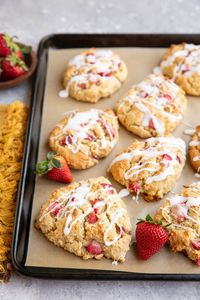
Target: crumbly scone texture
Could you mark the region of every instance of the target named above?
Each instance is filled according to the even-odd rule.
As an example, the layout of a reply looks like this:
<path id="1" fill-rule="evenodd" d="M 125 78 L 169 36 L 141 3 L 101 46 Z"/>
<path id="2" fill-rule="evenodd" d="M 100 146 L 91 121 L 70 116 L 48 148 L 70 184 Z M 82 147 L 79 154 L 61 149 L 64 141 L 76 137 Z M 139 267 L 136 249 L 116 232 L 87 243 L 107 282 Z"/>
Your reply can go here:
<path id="1" fill-rule="evenodd" d="M 44 204 L 41 208 L 35 220 L 35 227 L 41 230 L 44 235 L 53 243 L 57 246 L 61 247 L 70 252 L 85 259 L 93 258 L 98 259 L 104 257 L 121 262 L 125 261 L 125 256 L 129 248 L 131 240 L 131 223 L 124 203 L 120 198 L 110 182 L 105 177 L 100 177 L 74 183 L 56 190 Z"/>
<path id="2" fill-rule="evenodd" d="M 160 64 L 160 69 L 155 68 L 155 71 L 162 72 L 162 74 L 172 79 L 189 95 L 200 96 L 200 46 L 198 45 L 183 43 L 175 45 L 171 45 L 170 47 L 164 55 Z"/>
<path id="3" fill-rule="evenodd" d="M 116 181 L 123 185 L 131 192 L 137 195 L 141 194 L 147 202 L 148 201 L 159 200 L 168 192 L 172 190 L 176 184 L 177 179 L 180 177 L 185 161 L 185 145 L 184 141 L 178 138 L 170 137 L 160 137 L 156 138 L 150 138 L 143 141 L 134 141 L 132 144 L 114 158 L 108 170 Z"/>
<path id="4" fill-rule="evenodd" d="M 170 199 L 166 199 L 164 203 L 157 213 L 155 220 L 158 221 L 162 221 L 162 225 L 172 224 L 166 227 L 169 233 L 169 244 L 173 252 L 182 252 L 187 255 L 188 258 L 194 261 L 199 265 L 200 255 L 200 182 L 196 182 L 188 186 L 184 186 L 180 194 L 175 196 Z"/>
<path id="5" fill-rule="evenodd" d="M 51 132 L 49 136 L 49 144 L 51 149 L 64 157 L 71 168 L 78 169 L 86 169 L 95 165 L 99 162 L 99 160 L 107 156 L 116 144 L 118 140 L 118 132 L 119 126 L 117 118 L 112 110 L 102 110 L 92 109 L 87 111 L 74 111 L 68 112 L 65 118 L 60 122 L 57 125 Z"/>
<path id="6" fill-rule="evenodd" d="M 192 166 L 197 172 L 198 173 L 200 173 L 200 125 L 198 125 L 197 127 L 196 125 L 195 131 L 192 136 L 192 138 L 189 144 L 188 151 L 190 162 Z"/>
<path id="7" fill-rule="evenodd" d="M 92 48 L 76 56 L 70 60 L 68 65 L 64 73 L 63 81 L 63 85 L 66 90 L 68 95 L 76 100 L 94 103 L 98 101 L 99 99 L 111 96 L 114 92 L 118 90 L 127 77 L 127 69 L 126 65 L 120 58 L 117 54 L 110 50 L 103 50 Z"/>
<path id="8" fill-rule="evenodd" d="M 162 136 L 170 134 L 179 124 L 186 110 L 187 102 L 184 91 L 171 80 L 161 75 L 150 74 L 148 77 L 138 84 L 133 86 L 126 94 L 126 95 L 119 100 L 116 105 L 116 112 L 121 123 L 126 129 L 142 138 L 147 138 L 153 136 Z"/>

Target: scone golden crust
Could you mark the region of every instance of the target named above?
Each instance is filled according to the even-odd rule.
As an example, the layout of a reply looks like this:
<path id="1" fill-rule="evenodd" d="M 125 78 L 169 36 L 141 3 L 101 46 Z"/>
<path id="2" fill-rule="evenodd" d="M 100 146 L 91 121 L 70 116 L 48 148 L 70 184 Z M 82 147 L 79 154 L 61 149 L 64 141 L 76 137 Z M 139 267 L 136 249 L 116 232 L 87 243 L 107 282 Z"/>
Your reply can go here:
<path id="1" fill-rule="evenodd" d="M 57 246 L 61 247 L 70 252 L 85 259 L 93 258 L 100 259 L 104 256 L 113 260 L 122 262 L 125 261 L 125 256 L 129 248 L 131 240 L 131 223 L 124 203 L 120 198 L 115 190 L 107 179 L 103 177 L 91 179 L 74 183 L 70 185 L 59 189 L 55 191 L 41 208 L 36 218 L 35 227 L 41 230 L 48 239 Z"/>
<path id="2" fill-rule="evenodd" d="M 138 84 L 133 86 L 124 97 L 119 100 L 116 105 L 116 110 L 119 120 L 126 129 L 135 134 L 143 138 L 147 138 L 153 136 L 162 136 L 170 134 L 179 124 L 186 110 L 187 100 L 182 89 L 170 80 L 160 75 L 151 74 L 148 77 Z"/>
<path id="3" fill-rule="evenodd" d="M 155 68 L 155 73 L 161 73 L 166 76 L 174 80 L 187 94 L 196 96 L 200 96 L 200 46 L 198 45 L 183 43 L 175 45 L 171 45 L 167 52 L 164 55 L 160 64 L 161 67 Z"/>
<path id="4" fill-rule="evenodd" d="M 91 102 L 94 103 L 98 101 L 99 99 L 111 96 L 114 92 L 118 90 L 127 77 L 127 68 L 125 64 L 118 55 L 114 53 L 110 50 L 103 50 L 92 48 L 76 56 L 69 61 L 67 68 L 64 73 L 63 85 L 66 90 L 66 98 L 69 94 L 69 96 L 79 101 Z"/>
<path id="5" fill-rule="evenodd" d="M 200 125 L 198 125 L 195 129 L 195 130 L 192 136 L 192 139 L 189 144 L 188 150 L 190 161 L 190 162 L 192 166 L 197 172 L 198 173 L 200 173 Z"/>
<path id="6" fill-rule="evenodd" d="M 64 157 L 71 168 L 78 169 L 85 169 L 96 165 L 99 161 L 99 159 L 106 157 L 111 151 L 118 141 L 118 123 L 117 118 L 112 110 L 102 110 L 92 109 L 87 111 L 74 111 L 68 112 L 65 118 L 60 122 L 57 125 L 51 132 L 49 136 L 49 144 L 52 150 L 55 151 Z"/>
<path id="7" fill-rule="evenodd" d="M 165 228 L 169 231 L 169 242 L 170 246 L 174 252 L 182 252 L 188 256 L 191 260 L 195 261 L 197 265 L 200 265 L 200 182 L 196 182 L 188 186 L 184 186 L 180 194 L 175 196 L 170 199 L 166 199 L 163 205 L 159 210 L 156 216 L 156 221 L 162 221 L 162 225 L 171 224 Z"/>
<path id="8" fill-rule="evenodd" d="M 177 179 L 180 177 L 185 161 L 185 145 L 184 141 L 178 138 L 170 137 L 159 137 L 157 138 L 150 138 L 143 141 L 134 141 L 131 145 L 118 155 L 114 159 L 109 168 L 109 171 L 117 182 L 125 186 L 129 191 L 134 193 L 137 195 L 141 194 L 147 202 L 160 199 L 168 192 L 172 190 L 176 184 Z"/>

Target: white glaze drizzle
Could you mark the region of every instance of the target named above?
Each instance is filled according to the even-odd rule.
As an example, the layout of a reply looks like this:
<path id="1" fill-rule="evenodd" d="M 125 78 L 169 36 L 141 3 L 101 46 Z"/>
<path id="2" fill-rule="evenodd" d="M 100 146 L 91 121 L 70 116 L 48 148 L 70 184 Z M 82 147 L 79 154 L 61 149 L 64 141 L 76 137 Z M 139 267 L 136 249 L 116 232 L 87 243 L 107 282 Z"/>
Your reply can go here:
<path id="1" fill-rule="evenodd" d="M 117 136 L 116 128 L 112 127 L 112 125 L 106 122 L 103 118 L 104 117 L 112 119 L 116 119 L 116 117 L 101 110 L 95 109 L 91 109 L 88 111 L 80 112 L 76 111 L 72 111 L 72 112 L 68 114 L 68 120 L 66 124 L 58 127 L 62 130 L 57 136 L 52 137 L 52 139 L 57 139 L 62 136 L 66 134 L 67 131 L 72 133 L 66 136 L 65 143 L 70 150 L 74 153 L 80 151 L 87 155 L 88 155 L 90 149 L 81 141 L 89 139 L 94 148 L 98 151 L 98 148 L 105 149 L 108 147 L 113 148 L 117 141 L 113 133 L 113 129 Z M 95 126 L 100 128 L 102 136 L 97 138 L 93 130 Z M 70 135 L 70 140 L 68 139 Z"/>
<path id="2" fill-rule="evenodd" d="M 116 202 L 117 200 L 116 196 L 117 194 L 115 189 L 111 185 L 102 183 L 102 187 L 106 192 L 106 196 L 103 200 L 98 198 L 98 202 L 93 205 L 93 207 L 89 207 L 86 211 L 81 213 L 76 217 L 73 216 L 74 211 L 81 208 L 85 204 L 90 203 L 90 198 L 94 199 L 98 196 L 98 192 L 93 192 L 91 191 L 93 184 L 79 182 L 82 184 L 75 189 L 67 192 L 63 192 L 59 197 L 49 204 L 49 205 L 44 211 L 40 218 L 40 222 L 44 218 L 52 213 L 55 209 L 59 207 L 59 211 L 54 218 L 59 221 L 61 218 L 66 217 L 64 232 L 65 235 L 69 235 L 74 225 L 80 220 L 86 217 L 93 212 L 95 208 L 107 205 L 106 215 L 104 214 L 102 218 L 99 220 L 99 224 L 105 224 L 109 223 L 104 233 L 104 241 L 106 246 L 110 246 L 117 242 L 121 237 L 123 232 L 122 227 L 119 220 L 128 211 L 124 208 L 115 208 Z M 117 233 L 111 241 L 109 238 L 109 232 L 116 224 L 120 229 L 120 233 Z M 110 187 L 109 192 L 112 187 L 112 193 L 108 194 L 108 187 Z M 105 217 L 109 214 L 109 218 Z M 113 211 L 113 206 L 115 209 Z"/>
<path id="3" fill-rule="evenodd" d="M 176 67 L 174 68 L 173 73 L 173 80 L 175 80 L 178 75 L 182 75 L 183 74 L 188 77 L 192 76 L 195 73 L 200 74 L 200 46 L 197 45 L 184 43 L 184 45 L 183 49 L 176 51 L 165 60 L 162 61 L 159 67 L 154 68 L 154 73 L 157 74 L 161 74 L 163 69 L 173 64 L 176 58 L 178 57 L 182 58 Z"/>
<path id="4" fill-rule="evenodd" d="M 65 92 L 65 95 L 63 90 L 58 93 L 62 98 L 65 97 L 67 98 L 69 95 L 69 90 L 72 83 L 75 83 L 75 89 L 78 84 L 95 83 L 99 82 L 103 77 L 103 80 L 115 80 L 119 85 L 119 79 L 115 77 L 113 73 L 118 70 L 121 63 L 121 60 L 113 56 L 113 52 L 110 50 L 97 50 L 93 49 L 90 55 L 86 53 L 77 55 L 69 61 L 69 66 L 75 66 L 78 70 L 82 67 L 82 71 L 80 75 L 75 75 L 68 81 Z"/>
<path id="5" fill-rule="evenodd" d="M 191 136 L 195 133 L 195 129 L 191 128 L 190 129 L 186 129 L 182 132 L 184 132 L 184 134 Z"/>
<path id="6" fill-rule="evenodd" d="M 164 123 L 162 121 L 158 116 L 160 113 L 162 117 L 166 118 L 171 122 L 175 122 L 179 121 L 182 117 L 183 113 L 179 107 L 177 99 L 180 92 L 180 88 L 171 81 L 166 79 L 162 76 L 158 76 L 151 74 L 143 81 L 136 86 L 140 90 L 133 89 L 129 95 L 122 99 L 119 105 L 119 109 L 121 109 L 127 101 L 132 105 L 137 107 L 143 114 L 143 118 L 142 125 L 145 127 L 149 127 L 150 120 L 152 120 L 155 128 L 159 135 L 162 135 L 165 131 Z M 178 112 L 174 113 L 170 112 L 173 106 L 176 108 Z M 171 96 L 172 101 L 169 101 L 165 95 L 165 94 Z M 163 94 L 160 94 L 160 88 L 164 89 L 163 90 Z M 165 110 L 166 106 L 170 110 L 168 111 Z M 149 99 L 149 97 L 153 97 L 153 101 Z"/>
<path id="7" fill-rule="evenodd" d="M 135 165 L 127 170 L 124 174 L 124 178 L 127 180 L 131 179 L 134 176 L 144 171 L 149 172 L 147 180 L 146 178 L 146 183 L 149 184 L 156 181 L 160 181 L 164 179 L 168 176 L 175 174 L 175 167 L 179 163 L 177 159 L 177 155 L 173 152 L 178 150 L 180 154 L 184 159 L 185 155 L 185 145 L 184 141 L 178 138 L 164 137 L 160 137 L 156 138 L 150 138 L 144 141 L 150 146 L 145 149 L 135 149 L 129 152 L 126 152 L 119 155 L 113 160 L 109 168 L 109 171 L 115 163 L 125 160 L 131 161 L 135 157 L 141 157 L 141 158 L 137 165 Z M 160 164 L 155 161 L 149 161 L 149 159 L 165 155 L 166 154 L 171 157 L 171 160 L 162 161 L 165 166 L 164 170 L 160 172 Z M 150 167 L 148 166 L 150 163 Z"/>
<path id="8" fill-rule="evenodd" d="M 118 194 L 120 198 L 122 198 L 127 196 L 131 193 L 130 192 L 128 189 L 124 188 L 123 190 L 122 188 Z"/>

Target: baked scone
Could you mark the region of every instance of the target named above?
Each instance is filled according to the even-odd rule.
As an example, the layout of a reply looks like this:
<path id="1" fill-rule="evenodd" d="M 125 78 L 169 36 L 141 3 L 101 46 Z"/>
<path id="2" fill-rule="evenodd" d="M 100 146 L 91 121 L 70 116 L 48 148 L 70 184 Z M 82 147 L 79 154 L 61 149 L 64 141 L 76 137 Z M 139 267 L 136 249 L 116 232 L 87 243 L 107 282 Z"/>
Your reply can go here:
<path id="1" fill-rule="evenodd" d="M 175 45 L 171 45 L 170 47 L 164 55 L 160 64 L 160 66 L 155 68 L 154 71 L 156 74 L 161 73 L 166 76 L 170 78 L 180 86 L 181 86 L 184 91 L 189 95 L 200 96 L 200 45 L 197 45 L 185 43 Z"/>
<path id="2" fill-rule="evenodd" d="M 192 136 L 192 138 L 189 144 L 188 150 L 190 162 L 192 166 L 197 172 L 198 173 L 200 173 L 200 125 L 196 126 L 196 127 Z"/>
<path id="3" fill-rule="evenodd" d="M 170 134 L 179 124 L 186 110 L 187 102 L 184 91 L 172 81 L 161 75 L 150 74 L 148 77 L 138 84 L 133 86 L 126 94 L 126 95 L 117 102 L 116 107 L 116 111 L 120 122 L 126 129 L 142 138 L 147 138 L 153 136 L 162 136 Z"/>
<path id="4" fill-rule="evenodd" d="M 141 194 L 147 202 L 148 201 L 159 200 L 168 192 L 172 190 L 176 184 L 177 179 L 180 177 L 185 161 L 185 144 L 183 140 L 179 138 L 169 137 L 158 137 L 156 138 L 151 138 L 141 141 L 135 141 L 127 148 L 115 157 L 108 170 L 116 181 L 123 185 L 131 192 L 137 195 Z"/>
<path id="5" fill-rule="evenodd" d="M 65 118 L 57 124 L 57 125 L 51 132 L 49 136 L 49 144 L 51 149 L 64 157 L 71 168 L 78 169 L 85 169 L 96 165 L 99 161 L 99 159 L 106 157 L 111 151 L 118 141 L 118 123 L 117 118 L 112 110 L 105 110 L 91 109 L 87 111 L 72 111 L 68 112 Z"/>
<path id="6" fill-rule="evenodd" d="M 188 186 L 184 186 L 180 194 L 173 197 L 165 200 L 162 206 L 159 210 L 156 216 L 156 221 L 162 221 L 163 226 L 171 223 L 171 225 L 166 227 L 169 232 L 169 244 L 173 252 L 182 252 L 186 254 L 188 258 L 196 262 L 196 264 L 200 266 L 200 182 L 196 182 Z"/>
<path id="7" fill-rule="evenodd" d="M 56 190 L 41 208 L 36 218 L 35 227 L 41 230 L 48 239 L 57 246 L 61 247 L 70 252 L 85 259 L 93 258 L 100 259 L 103 257 L 110 258 L 115 261 L 124 262 L 131 240 L 131 223 L 124 203 L 120 198 L 110 182 L 105 177 L 100 177 L 74 183 Z"/>
<path id="8" fill-rule="evenodd" d="M 70 60 L 68 65 L 64 73 L 63 84 L 66 92 L 61 91 L 61 96 L 65 97 L 69 96 L 79 101 L 91 102 L 94 103 L 98 101 L 99 99 L 111 96 L 114 92 L 118 90 L 127 77 L 127 68 L 124 62 L 120 58 L 117 54 L 110 50 L 103 50 L 92 48 L 76 56 Z"/>

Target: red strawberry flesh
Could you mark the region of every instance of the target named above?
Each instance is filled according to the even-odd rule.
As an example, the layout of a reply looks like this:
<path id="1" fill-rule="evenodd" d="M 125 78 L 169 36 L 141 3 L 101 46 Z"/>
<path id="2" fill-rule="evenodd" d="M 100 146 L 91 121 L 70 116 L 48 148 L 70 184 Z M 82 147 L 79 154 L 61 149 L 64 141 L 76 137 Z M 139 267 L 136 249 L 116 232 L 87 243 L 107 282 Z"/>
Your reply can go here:
<path id="1" fill-rule="evenodd" d="M 129 183 L 129 189 L 132 193 L 133 192 L 137 193 L 140 189 L 140 184 L 136 182 L 131 182 L 133 183 Z"/>
<path id="2" fill-rule="evenodd" d="M 102 249 L 101 246 L 97 241 L 93 240 L 86 248 L 86 250 L 90 253 L 94 255 L 98 255 L 102 253 Z"/>
<path id="3" fill-rule="evenodd" d="M 163 154 L 162 159 L 165 160 L 171 161 L 172 159 L 172 157 L 171 156 L 167 154 Z"/>
<path id="4" fill-rule="evenodd" d="M 200 250 L 200 240 L 196 240 L 198 241 L 192 241 L 192 245 L 196 250 Z"/>
<path id="5" fill-rule="evenodd" d="M 57 215 L 62 207 L 59 203 L 58 205 L 58 202 L 54 202 L 50 207 L 50 209 L 51 215 L 56 216 L 57 216 Z"/>
<path id="6" fill-rule="evenodd" d="M 88 218 L 88 222 L 91 224 L 93 224 L 97 222 L 97 217 L 95 213 L 96 212 L 93 212 L 89 214 Z"/>
<path id="7" fill-rule="evenodd" d="M 168 235 L 165 229 L 161 227 L 162 226 L 156 224 L 152 224 L 146 221 L 143 221 L 137 225 L 136 230 L 136 243 L 137 251 L 138 255 L 141 259 L 146 260 L 148 259 L 162 248 L 167 241 L 168 239 Z"/>

